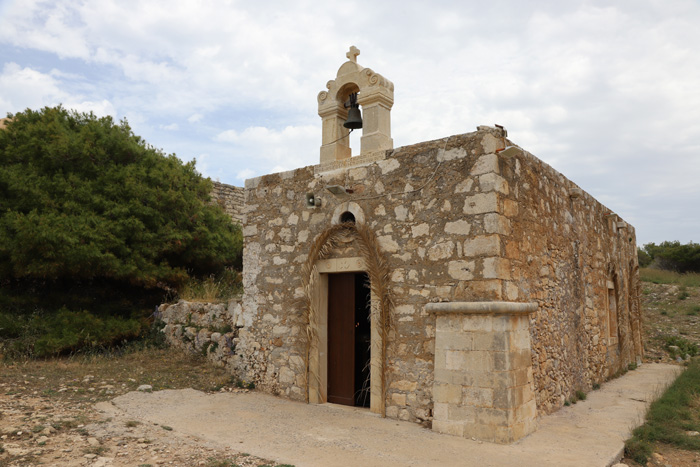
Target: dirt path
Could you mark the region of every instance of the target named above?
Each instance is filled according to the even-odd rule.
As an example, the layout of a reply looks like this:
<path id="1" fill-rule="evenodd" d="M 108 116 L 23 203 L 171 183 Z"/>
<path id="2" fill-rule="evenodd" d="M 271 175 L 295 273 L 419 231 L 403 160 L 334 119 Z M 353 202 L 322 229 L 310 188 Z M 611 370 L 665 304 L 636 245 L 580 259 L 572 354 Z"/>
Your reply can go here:
<path id="1" fill-rule="evenodd" d="M 642 419 L 648 401 L 676 376 L 679 368 L 671 365 L 647 364 L 589 394 L 588 399 L 542 419 L 537 432 L 513 445 L 503 446 L 438 434 L 410 423 L 380 418 L 370 414 L 365 410 L 328 405 L 309 405 L 292 402 L 259 393 L 237 394 L 207 394 L 192 390 L 171 390 L 148 393 L 133 392 L 116 398 L 110 403 L 101 403 L 96 407 L 113 420 L 138 419 L 145 425 L 155 424 L 173 428 L 167 436 L 176 439 L 199 438 L 205 443 L 222 448 L 228 447 L 263 457 L 291 463 L 298 467 L 313 466 L 391 466 L 430 465 L 495 466 L 516 464 L 521 466 L 570 465 L 598 467 L 608 465 L 618 456 L 631 427 Z M 106 427 L 104 432 L 95 432 L 95 436 L 112 436 Z"/>

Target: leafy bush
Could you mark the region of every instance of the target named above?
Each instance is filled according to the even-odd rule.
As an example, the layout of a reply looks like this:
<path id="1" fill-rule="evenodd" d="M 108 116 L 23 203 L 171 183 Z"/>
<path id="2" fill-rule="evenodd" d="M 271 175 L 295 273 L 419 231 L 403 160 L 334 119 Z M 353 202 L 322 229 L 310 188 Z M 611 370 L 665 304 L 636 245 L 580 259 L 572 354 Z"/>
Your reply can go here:
<path id="1" fill-rule="evenodd" d="M 220 207 L 208 204 L 212 184 L 196 172 L 194 162 L 184 164 L 174 155 L 166 155 L 150 146 L 132 132 L 125 120 L 116 126 L 110 117 L 97 118 L 92 114 L 81 114 L 58 107 L 44 109 L 38 112 L 29 110 L 12 116 L 5 130 L 0 132 L 0 279 L 40 280 L 108 278 L 147 288 L 161 284 L 178 285 L 187 280 L 189 270 L 196 276 L 219 272 L 234 261 L 242 242 L 240 232 Z"/>
<path id="2" fill-rule="evenodd" d="M 646 251 L 638 247 L 637 249 L 639 266 L 643 268 L 648 266 L 652 263 L 653 259 Z"/>
<path id="3" fill-rule="evenodd" d="M 73 311 L 63 308 L 54 313 L 36 313 L 26 316 L 18 316 L 0 312 L 0 337 L 3 341 L 0 352 L 12 356 L 26 355 L 40 358 L 98 348 L 132 340 L 140 336 L 146 327 L 141 320 L 109 316 L 99 317 L 87 311 Z M 7 325 L 13 321 L 12 327 Z"/>
<path id="4" fill-rule="evenodd" d="M 149 145 L 133 133 L 125 120 L 117 124 L 110 118 L 70 111 L 60 107 L 11 114 L 6 127 L 0 131 L 0 311 L 0 334 L 16 339 L 33 335 L 30 347 L 35 355 L 53 354 L 91 346 L 100 341 L 109 343 L 138 334 L 140 323 L 166 295 L 174 293 L 191 279 L 221 274 L 241 261 L 242 239 L 240 228 L 216 205 L 210 204 L 211 182 L 196 172 L 194 162 L 183 163 L 174 155 L 167 155 Z M 62 319 L 68 327 L 63 333 L 43 325 L 50 322 L 59 327 Z M 38 326 L 29 333 L 25 326 Z M 47 331 L 44 337 L 39 337 L 39 330 Z"/>
<path id="5" fill-rule="evenodd" d="M 654 243 L 645 244 L 643 250 L 638 250 L 638 255 L 641 267 L 651 264 L 661 269 L 670 270 L 682 273 L 689 272 L 700 272 L 700 244 L 690 242 L 687 244 L 682 244 L 678 241 L 666 241 L 657 245 Z M 650 262 L 640 251 L 643 251 L 651 260 Z"/>
<path id="6" fill-rule="evenodd" d="M 697 356 L 699 348 L 696 344 L 682 337 L 676 336 L 663 336 L 662 339 L 664 342 L 663 346 L 669 353 L 672 357 L 689 355 L 693 357 Z M 679 350 L 672 349 L 673 346 L 678 347 Z"/>

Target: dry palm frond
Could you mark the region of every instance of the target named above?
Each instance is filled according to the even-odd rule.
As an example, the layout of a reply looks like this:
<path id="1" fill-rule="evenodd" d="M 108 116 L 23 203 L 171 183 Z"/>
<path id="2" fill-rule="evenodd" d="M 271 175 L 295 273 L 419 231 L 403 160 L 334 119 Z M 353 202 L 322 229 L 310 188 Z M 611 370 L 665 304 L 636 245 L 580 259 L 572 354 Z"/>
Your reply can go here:
<path id="1" fill-rule="evenodd" d="M 314 343 L 318 342 L 317 330 L 319 314 L 313 300 L 319 274 L 316 265 L 317 261 L 325 258 L 340 244 L 340 240 L 348 235 L 354 236 L 369 276 L 371 290 L 378 303 L 373 302 L 371 312 L 380 326 L 379 333 L 382 339 L 381 353 L 382 369 L 381 374 L 382 396 L 380 412 L 385 416 L 385 404 L 387 384 L 385 367 L 387 359 L 387 345 L 390 331 L 393 327 L 392 315 L 393 303 L 390 286 L 390 274 L 389 263 L 382 253 L 376 235 L 366 224 L 343 223 L 329 227 L 316 238 L 313 243 L 306 261 L 302 267 L 302 282 L 304 293 L 301 302 L 306 329 L 305 375 L 309 375 L 310 354 Z M 316 381 L 318 387 L 320 382 Z"/>

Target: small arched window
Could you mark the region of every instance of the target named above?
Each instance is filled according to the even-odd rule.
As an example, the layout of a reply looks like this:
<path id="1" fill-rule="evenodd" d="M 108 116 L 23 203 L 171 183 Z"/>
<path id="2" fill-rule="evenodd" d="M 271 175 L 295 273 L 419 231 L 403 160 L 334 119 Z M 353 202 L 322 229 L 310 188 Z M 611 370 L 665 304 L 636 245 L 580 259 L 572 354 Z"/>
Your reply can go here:
<path id="1" fill-rule="evenodd" d="M 351 211 L 346 211 L 340 215 L 340 223 L 350 223 L 355 224 L 356 220 L 354 215 Z"/>

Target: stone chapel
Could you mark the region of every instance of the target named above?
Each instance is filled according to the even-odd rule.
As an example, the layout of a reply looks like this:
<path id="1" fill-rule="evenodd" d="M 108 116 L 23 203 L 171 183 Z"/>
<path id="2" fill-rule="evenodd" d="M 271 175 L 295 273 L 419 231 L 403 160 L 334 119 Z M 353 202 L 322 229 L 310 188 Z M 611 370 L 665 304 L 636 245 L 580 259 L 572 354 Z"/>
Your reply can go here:
<path id="1" fill-rule="evenodd" d="M 360 51 L 353 46 L 335 76 L 318 95 L 318 112 L 323 122 L 319 164 L 246 180 L 241 217 L 244 237 L 243 297 L 228 309 L 234 337 L 220 336 L 224 363 L 264 391 L 311 404 L 333 403 L 362 407 L 386 417 L 421 423 L 443 433 L 501 443 L 513 442 L 536 429 L 537 417 L 557 410 L 578 391 L 588 391 L 642 358 L 638 270 L 634 228 L 550 166 L 510 141 L 503 127 L 478 126 L 476 131 L 394 149 L 389 118 L 394 101 L 394 84 L 356 61 Z M 353 104 L 361 110 L 362 130 L 360 154 L 352 157 L 345 123 Z"/>

